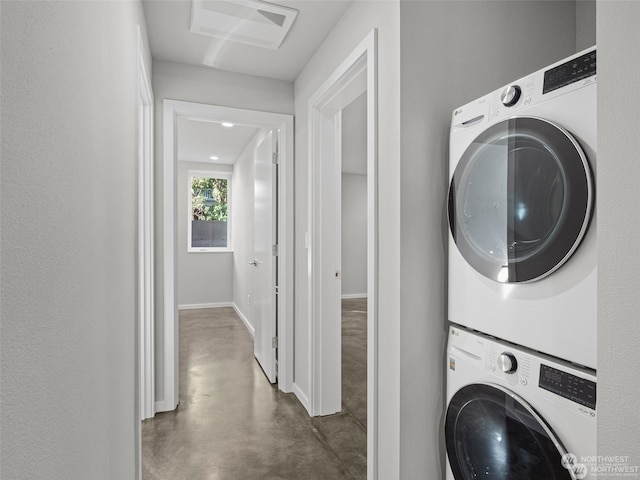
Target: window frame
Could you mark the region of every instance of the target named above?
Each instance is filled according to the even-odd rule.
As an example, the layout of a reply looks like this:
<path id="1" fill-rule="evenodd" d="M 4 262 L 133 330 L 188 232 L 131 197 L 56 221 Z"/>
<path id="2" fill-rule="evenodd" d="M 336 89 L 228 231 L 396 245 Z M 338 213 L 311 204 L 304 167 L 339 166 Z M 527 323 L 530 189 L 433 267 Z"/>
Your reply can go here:
<path id="1" fill-rule="evenodd" d="M 233 252 L 231 228 L 232 218 L 232 173 L 223 171 L 213 170 L 195 170 L 189 169 L 187 172 L 187 205 L 188 209 L 187 220 L 187 253 L 216 253 Z M 204 178 L 225 179 L 227 182 L 227 247 L 192 247 L 192 240 L 193 201 L 192 188 L 193 178 Z"/>

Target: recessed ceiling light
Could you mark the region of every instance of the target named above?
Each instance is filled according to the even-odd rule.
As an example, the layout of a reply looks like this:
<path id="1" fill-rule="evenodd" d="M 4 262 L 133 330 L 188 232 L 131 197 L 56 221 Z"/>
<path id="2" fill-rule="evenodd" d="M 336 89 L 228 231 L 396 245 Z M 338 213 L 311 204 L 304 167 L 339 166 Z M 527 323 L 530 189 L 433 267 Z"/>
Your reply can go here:
<path id="1" fill-rule="evenodd" d="M 229 128 L 234 126 L 234 124 L 230 122 L 224 122 L 223 121 L 222 126 L 225 127 Z"/>
<path id="2" fill-rule="evenodd" d="M 210 159 L 213 160 L 217 160 L 220 158 L 216 156 L 210 156 Z"/>

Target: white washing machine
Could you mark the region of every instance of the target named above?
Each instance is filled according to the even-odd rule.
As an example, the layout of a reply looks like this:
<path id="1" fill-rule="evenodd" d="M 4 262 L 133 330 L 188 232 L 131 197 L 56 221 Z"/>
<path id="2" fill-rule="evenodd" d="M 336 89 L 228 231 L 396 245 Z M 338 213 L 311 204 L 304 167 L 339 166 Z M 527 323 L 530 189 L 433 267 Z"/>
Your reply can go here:
<path id="1" fill-rule="evenodd" d="M 596 51 L 594 47 L 516 81 L 453 111 L 450 141 L 449 242 L 449 319 L 453 322 L 591 368 L 596 368 L 596 231 L 594 178 L 596 166 Z"/>
<path id="2" fill-rule="evenodd" d="M 593 371 L 458 327 L 452 326 L 449 331 L 447 355 L 447 408 L 445 420 L 445 434 L 447 454 L 446 480 L 469 480 L 483 478 L 494 480 L 551 480 L 592 479 L 596 477 L 596 379 Z"/>

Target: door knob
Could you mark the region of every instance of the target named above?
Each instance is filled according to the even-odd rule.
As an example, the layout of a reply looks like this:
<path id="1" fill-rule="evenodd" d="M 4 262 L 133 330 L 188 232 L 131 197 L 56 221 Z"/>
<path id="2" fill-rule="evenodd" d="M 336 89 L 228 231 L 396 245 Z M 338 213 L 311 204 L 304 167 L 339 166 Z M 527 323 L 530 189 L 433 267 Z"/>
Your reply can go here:
<path id="1" fill-rule="evenodd" d="M 250 260 L 249 265 L 251 265 L 255 267 L 259 266 L 258 265 L 258 261 L 255 259 L 251 261 Z"/>

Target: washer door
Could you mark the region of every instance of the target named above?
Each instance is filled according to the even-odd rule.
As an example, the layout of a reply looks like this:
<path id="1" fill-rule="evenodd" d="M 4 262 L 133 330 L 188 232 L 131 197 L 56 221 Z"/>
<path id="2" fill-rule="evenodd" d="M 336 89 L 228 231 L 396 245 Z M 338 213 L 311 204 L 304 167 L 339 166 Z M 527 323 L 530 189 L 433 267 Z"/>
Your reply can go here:
<path id="1" fill-rule="evenodd" d="M 577 141 L 564 129 L 545 120 L 533 117 L 515 117 L 493 125 L 478 136 L 461 157 L 452 178 L 449 194 L 449 220 L 451 232 L 458 249 L 467 262 L 482 275 L 502 283 L 529 282 L 543 278 L 558 269 L 574 252 L 586 232 L 593 208 L 593 193 L 591 173 L 586 156 Z"/>
<path id="2" fill-rule="evenodd" d="M 462 388 L 453 397 L 448 406 L 445 423 L 446 448 L 450 467 L 456 480 L 488 479 L 497 480 L 530 480 L 534 479 L 555 480 L 576 480 L 572 469 L 563 467 L 563 455 L 567 453 L 549 427 L 522 398 L 498 385 L 482 384 L 472 384 Z"/>

